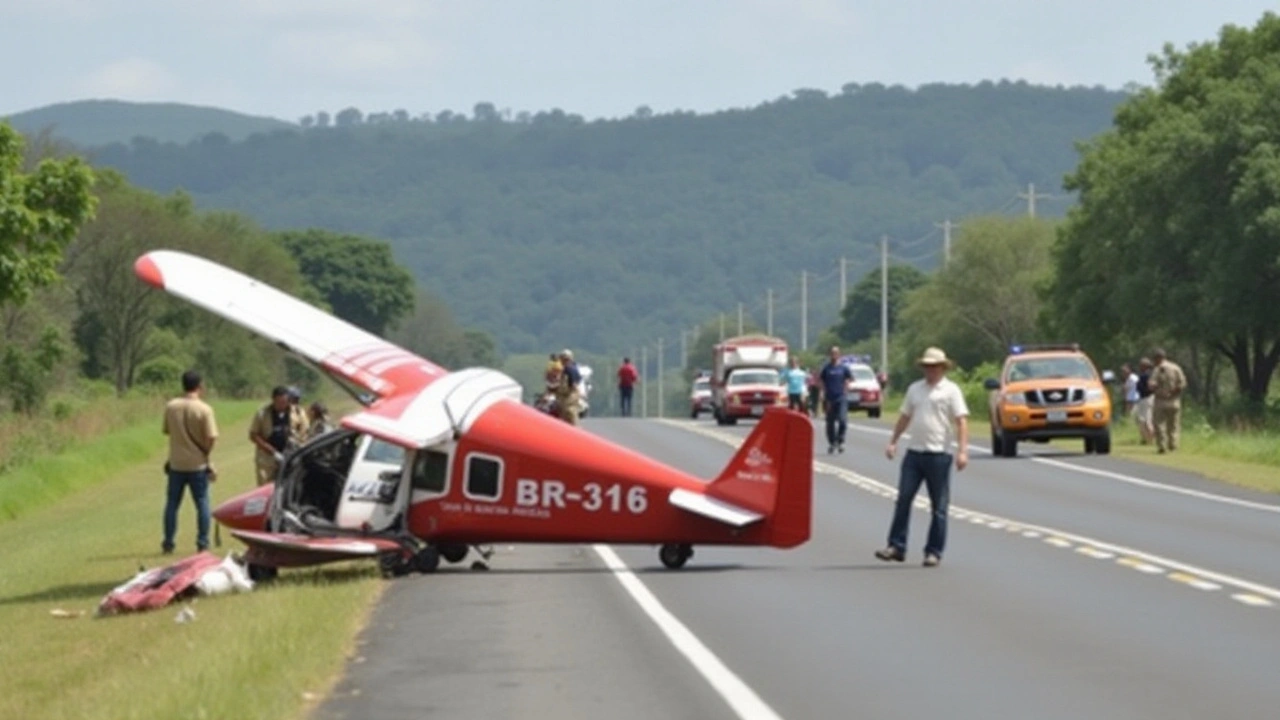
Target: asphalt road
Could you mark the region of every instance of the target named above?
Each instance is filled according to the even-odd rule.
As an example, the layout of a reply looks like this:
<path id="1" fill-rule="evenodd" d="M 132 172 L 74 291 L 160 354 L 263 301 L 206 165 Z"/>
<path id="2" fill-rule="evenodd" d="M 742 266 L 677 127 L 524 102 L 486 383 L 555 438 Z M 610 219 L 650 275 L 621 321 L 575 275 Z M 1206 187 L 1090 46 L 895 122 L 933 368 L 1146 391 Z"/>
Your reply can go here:
<path id="1" fill-rule="evenodd" d="M 683 571 L 662 570 L 654 549 L 500 545 L 490 572 L 451 570 L 393 581 L 335 693 L 316 713 L 321 718 L 922 718 L 1252 718 L 1280 716 L 1280 500 L 1167 470 L 1068 452 L 1068 444 L 1027 447 L 1029 457 L 1001 460 L 975 449 L 969 469 L 954 475 L 951 531 L 942 567 L 927 570 L 918 564 L 928 516 L 915 512 L 908 563 L 885 565 L 871 556 L 885 541 L 898 465 L 884 458 L 885 426 L 856 422 L 842 455 L 828 456 L 818 427 L 813 539 L 800 549 L 701 548 Z M 716 474 L 751 427 L 718 428 L 712 423 L 601 419 L 587 423 L 593 431 L 706 477 Z"/>

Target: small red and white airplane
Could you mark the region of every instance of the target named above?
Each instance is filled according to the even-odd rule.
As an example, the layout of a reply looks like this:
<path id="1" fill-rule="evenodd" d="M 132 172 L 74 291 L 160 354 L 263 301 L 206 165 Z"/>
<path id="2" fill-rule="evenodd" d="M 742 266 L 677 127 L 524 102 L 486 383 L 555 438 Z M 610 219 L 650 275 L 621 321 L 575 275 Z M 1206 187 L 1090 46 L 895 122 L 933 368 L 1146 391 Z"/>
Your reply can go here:
<path id="1" fill-rule="evenodd" d="M 134 271 L 141 280 L 242 326 L 322 370 L 362 402 L 363 409 L 342 419 L 339 428 L 311 441 L 288 456 L 275 482 L 228 500 L 216 509 L 213 516 L 249 547 L 245 557 L 256 580 L 272 577 L 277 569 L 365 557 L 379 559 L 386 574 L 435 571 L 441 561 L 463 562 L 471 548 L 493 543 L 595 543 L 660 545 L 659 560 L 670 569 L 684 566 L 696 544 L 795 547 L 810 539 L 811 521 L 813 430 L 805 414 L 771 408 L 716 479 L 705 481 L 547 415 L 522 402 L 522 386 L 501 372 L 480 368 L 450 372 L 414 354 L 241 273 L 205 259 L 178 251 L 156 250 L 137 258 Z"/>

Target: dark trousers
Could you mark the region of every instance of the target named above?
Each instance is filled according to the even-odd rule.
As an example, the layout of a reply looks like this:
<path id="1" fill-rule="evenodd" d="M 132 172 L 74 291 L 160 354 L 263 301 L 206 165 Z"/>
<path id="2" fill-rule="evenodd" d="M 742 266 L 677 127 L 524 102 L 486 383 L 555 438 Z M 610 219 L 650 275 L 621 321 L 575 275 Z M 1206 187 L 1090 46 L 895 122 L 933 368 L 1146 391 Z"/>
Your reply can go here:
<path id="1" fill-rule="evenodd" d="M 633 386 L 619 385 L 620 405 L 620 412 L 623 417 L 629 417 L 632 413 L 632 404 Z"/>
<path id="2" fill-rule="evenodd" d="M 788 409 L 800 411 L 804 412 L 805 408 L 801 393 L 788 393 Z"/>
<path id="3" fill-rule="evenodd" d="M 173 550 L 177 526 L 177 515 L 185 490 L 189 488 L 197 513 L 197 548 L 203 550 L 209 548 L 210 513 L 208 472 L 204 470 L 189 472 L 169 471 L 168 476 L 167 496 L 163 519 L 164 536 L 162 545 L 165 550 Z"/>
<path id="4" fill-rule="evenodd" d="M 843 445 L 847 430 L 848 399 L 843 396 L 835 399 L 827 399 L 826 404 L 826 433 L 829 445 Z"/>
<path id="5" fill-rule="evenodd" d="M 893 519 L 888 538 L 889 545 L 902 551 L 906 550 L 910 518 L 913 502 L 921 484 L 925 484 L 930 501 L 932 517 L 924 553 L 941 557 L 945 547 L 949 501 L 949 477 L 953 456 L 949 453 L 927 453 L 909 449 L 902 462 L 898 486 L 898 492 Z"/>
<path id="6" fill-rule="evenodd" d="M 808 408 L 810 416 L 816 417 L 818 413 L 818 407 L 820 396 L 820 390 L 815 386 L 809 388 L 808 393 Z"/>

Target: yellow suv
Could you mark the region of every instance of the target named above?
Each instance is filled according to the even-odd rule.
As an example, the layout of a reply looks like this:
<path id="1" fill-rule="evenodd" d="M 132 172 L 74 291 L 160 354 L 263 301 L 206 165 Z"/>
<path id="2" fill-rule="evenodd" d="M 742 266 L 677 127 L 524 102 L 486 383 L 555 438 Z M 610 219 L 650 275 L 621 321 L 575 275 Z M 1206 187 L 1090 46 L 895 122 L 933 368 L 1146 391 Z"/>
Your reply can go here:
<path id="1" fill-rule="evenodd" d="M 1023 440 L 1042 442 L 1060 438 L 1083 438 L 1085 453 L 1109 454 L 1111 447 L 1110 429 L 1112 406 L 1106 383 L 1114 382 L 1114 375 L 1109 371 L 1100 374 L 1090 359 L 1075 344 L 1063 345 L 1014 346 L 1006 359 L 999 379 L 987 379 L 984 384 L 989 393 L 992 453 L 1004 457 L 1016 457 L 1018 443 Z"/>

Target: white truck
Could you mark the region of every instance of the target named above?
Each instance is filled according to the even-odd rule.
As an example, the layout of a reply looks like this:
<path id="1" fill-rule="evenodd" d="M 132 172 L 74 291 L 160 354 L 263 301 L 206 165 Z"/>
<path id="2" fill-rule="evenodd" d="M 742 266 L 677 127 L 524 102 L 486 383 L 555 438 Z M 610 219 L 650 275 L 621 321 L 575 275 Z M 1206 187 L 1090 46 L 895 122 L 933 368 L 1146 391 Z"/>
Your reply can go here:
<path id="1" fill-rule="evenodd" d="M 789 356 L 787 343 L 779 338 L 758 334 L 727 338 L 713 347 L 712 392 L 712 413 L 719 425 L 734 425 L 739 418 L 759 418 L 768 407 L 786 404 L 785 388 L 781 384 L 780 372 L 787 367 Z"/>

